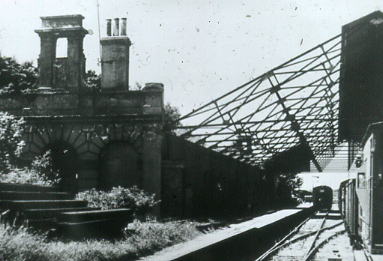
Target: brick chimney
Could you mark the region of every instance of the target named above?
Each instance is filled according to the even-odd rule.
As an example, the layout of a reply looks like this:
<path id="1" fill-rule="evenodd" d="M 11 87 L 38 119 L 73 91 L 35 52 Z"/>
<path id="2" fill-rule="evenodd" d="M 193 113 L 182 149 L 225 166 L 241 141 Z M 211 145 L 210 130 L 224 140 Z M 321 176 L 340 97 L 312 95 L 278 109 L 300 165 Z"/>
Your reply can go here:
<path id="1" fill-rule="evenodd" d="M 102 73 L 101 85 L 103 89 L 108 89 L 129 90 L 129 49 L 131 45 L 131 40 L 127 37 L 126 28 L 126 18 L 116 18 L 114 19 L 107 19 L 107 36 L 101 39 L 102 53 L 101 55 Z"/>

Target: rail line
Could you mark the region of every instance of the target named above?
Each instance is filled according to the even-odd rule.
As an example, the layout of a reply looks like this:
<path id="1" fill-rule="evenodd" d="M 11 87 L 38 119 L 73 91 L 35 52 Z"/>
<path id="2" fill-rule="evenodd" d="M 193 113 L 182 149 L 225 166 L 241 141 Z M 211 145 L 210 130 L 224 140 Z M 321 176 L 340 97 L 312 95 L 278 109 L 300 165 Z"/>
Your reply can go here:
<path id="1" fill-rule="evenodd" d="M 290 257 L 294 257 L 298 260 L 311 261 L 322 247 L 326 245 L 329 241 L 346 232 L 346 230 L 340 225 L 343 225 L 343 221 L 337 222 L 333 219 L 329 219 L 329 212 L 326 212 L 322 219 L 318 219 L 321 215 L 318 211 L 314 217 L 306 219 L 287 235 L 279 241 L 272 247 L 254 261 L 274 261 L 286 259 L 286 256 Z"/>

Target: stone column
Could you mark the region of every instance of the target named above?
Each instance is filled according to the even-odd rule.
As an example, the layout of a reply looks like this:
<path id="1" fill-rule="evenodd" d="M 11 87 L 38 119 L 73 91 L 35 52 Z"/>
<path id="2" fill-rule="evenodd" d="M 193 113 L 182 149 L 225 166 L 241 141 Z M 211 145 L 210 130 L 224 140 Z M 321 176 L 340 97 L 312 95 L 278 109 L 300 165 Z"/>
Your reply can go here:
<path id="1" fill-rule="evenodd" d="M 56 54 L 56 46 L 57 38 L 55 37 L 51 34 L 39 34 L 41 40 L 40 47 L 41 48 L 40 55 L 38 60 L 39 66 L 39 72 L 40 76 L 39 83 L 39 87 L 52 87 L 53 83 L 53 77 L 54 73 L 53 70 L 53 66 Z"/>
<path id="2" fill-rule="evenodd" d="M 74 91 L 78 91 L 81 86 L 83 76 L 85 73 L 85 58 L 83 52 L 83 41 L 84 35 L 77 35 L 68 37 L 68 59 L 67 86 L 69 90 Z"/>
<path id="3" fill-rule="evenodd" d="M 143 148 L 143 169 L 142 188 L 146 191 L 150 193 L 155 193 L 157 199 L 161 199 L 162 191 L 161 160 L 161 145 L 162 137 L 154 132 L 150 130 L 145 134 Z M 160 207 L 156 207 L 155 214 L 160 214 Z"/>

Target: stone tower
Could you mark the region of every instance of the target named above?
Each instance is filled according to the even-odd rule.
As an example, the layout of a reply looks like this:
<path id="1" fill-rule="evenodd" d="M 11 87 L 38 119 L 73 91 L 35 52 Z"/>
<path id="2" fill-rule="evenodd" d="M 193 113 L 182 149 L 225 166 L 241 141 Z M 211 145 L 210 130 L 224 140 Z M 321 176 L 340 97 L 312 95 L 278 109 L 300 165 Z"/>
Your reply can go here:
<path id="1" fill-rule="evenodd" d="M 40 77 L 39 88 L 47 87 L 58 89 L 64 89 L 71 92 L 76 92 L 80 91 L 85 72 L 85 57 L 83 51 L 83 40 L 88 31 L 82 27 L 82 20 L 85 18 L 81 15 L 65 15 L 61 16 L 53 16 L 41 17 L 42 23 L 42 28 L 34 31 L 39 34 L 41 41 L 41 52 L 38 60 Z M 56 47 L 58 38 L 66 38 L 68 42 L 67 49 L 67 57 L 63 58 L 56 58 Z"/>

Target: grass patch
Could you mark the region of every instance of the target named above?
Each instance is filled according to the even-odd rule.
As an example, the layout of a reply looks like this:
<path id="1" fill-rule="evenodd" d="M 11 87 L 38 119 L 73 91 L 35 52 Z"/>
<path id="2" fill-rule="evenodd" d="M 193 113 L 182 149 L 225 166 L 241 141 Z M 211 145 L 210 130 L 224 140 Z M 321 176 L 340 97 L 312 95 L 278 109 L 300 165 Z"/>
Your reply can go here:
<path id="1" fill-rule="evenodd" d="M 186 221 L 173 221 L 161 223 L 157 221 L 135 221 L 127 226 L 124 232 L 125 237 L 123 239 L 114 241 L 98 240 L 89 240 L 77 242 L 64 242 L 56 240 L 48 241 L 45 235 L 35 233 L 23 227 L 18 228 L 14 228 L 8 225 L 0 225 L 0 260 L 19 261 L 46 261 L 50 260 L 61 261 L 78 261 L 93 260 L 97 261 L 118 260 L 133 260 L 139 257 L 151 254 L 161 249 L 193 238 L 201 233 L 196 228 L 198 223 Z"/>
<path id="2" fill-rule="evenodd" d="M 149 254 L 169 246 L 189 240 L 202 233 L 196 229 L 198 223 L 186 221 L 171 221 L 162 223 L 155 221 L 151 221 L 141 222 L 137 220 L 127 226 L 124 232 L 126 241 L 135 248 L 140 255 Z"/>

